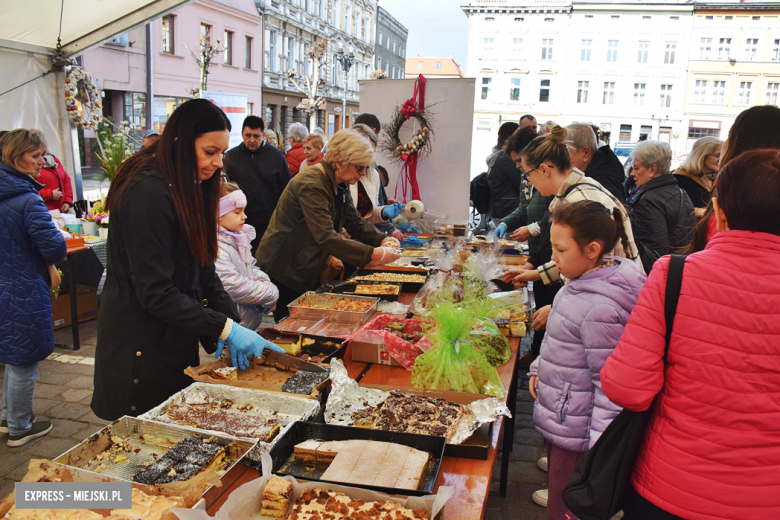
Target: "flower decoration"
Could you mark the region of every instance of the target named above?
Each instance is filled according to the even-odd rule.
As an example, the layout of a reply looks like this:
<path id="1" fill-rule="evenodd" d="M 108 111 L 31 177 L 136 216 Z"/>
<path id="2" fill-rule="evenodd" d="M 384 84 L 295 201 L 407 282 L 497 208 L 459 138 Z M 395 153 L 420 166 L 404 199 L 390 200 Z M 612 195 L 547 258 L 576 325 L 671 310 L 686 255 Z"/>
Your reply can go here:
<path id="1" fill-rule="evenodd" d="M 81 68 L 73 67 L 65 82 L 65 104 L 70 118 L 80 129 L 95 129 L 102 118 L 102 105 L 100 95 L 97 88 L 88 72 Z"/>

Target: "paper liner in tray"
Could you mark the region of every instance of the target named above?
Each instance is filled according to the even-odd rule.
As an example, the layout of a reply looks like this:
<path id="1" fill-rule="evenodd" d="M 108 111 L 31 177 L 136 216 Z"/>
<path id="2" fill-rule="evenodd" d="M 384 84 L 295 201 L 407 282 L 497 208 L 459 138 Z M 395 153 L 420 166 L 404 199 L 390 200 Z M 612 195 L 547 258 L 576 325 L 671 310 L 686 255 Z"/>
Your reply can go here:
<path id="1" fill-rule="evenodd" d="M 403 339 L 388 330 L 384 330 L 388 323 L 401 321 L 405 323 L 405 330 L 422 330 L 423 323 L 418 320 L 403 319 L 388 315 L 378 315 L 373 318 L 354 334 L 347 338 L 347 341 L 356 341 L 370 343 L 382 342 L 392 357 L 406 369 L 411 371 L 417 356 L 422 353 L 417 345 Z"/>
<path id="2" fill-rule="evenodd" d="M 272 462 L 269 454 L 264 454 L 262 458 L 262 476 L 235 489 L 230 495 L 214 517 L 210 517 L 205 510 L 195 509 L 174 508 L 170 510 L 181 520 L 220 520 L 243 519 L 259 520 L 273 518 L 260 514 L 262 496 L 267 482 L 272 474 Z M 436 494 L 419 497 L 399 497 L 353 487 L 315 482 L 298 482 L 293 476 L 282 477 L 292 483 L 292 493 L 287 513 L 292 510 L 296 501 L 307 488 L 320 488 L 342 493 L 352 499 L 370 501 L 386 500 L 395 502 L 408 509 L 424 509 L 430 512 L 430 519 L 434 519 L 442 510 L 446 503 L 454 493 L 454 488 L 450 486 L 440 486 Z"/>
<path id="3" fill-rule="evenodd" d="M 351 413 L 370 407 L 376 407 L 390 396 L 389 392 L 377 389 L 360 387 L 356 381 L 350 378 L 341 360 L 331 360 L 331 376 L 332 388 L 327 401 L 325 412 L 325 423 L 330 424 L 348 426 L 355 426 Z M 493 396 L 464 404 L 464 413 L 458 425 L 456 432 L 448 444 L 461 444 L 484 424 L 493 422 L 501 415 L 511 418 L 511 413 L 507 406 Z"/>
<path id="4" fill-rule="evenodd" d="M 188 404 L 192 405 L 203 404 L 210 400 L 230 399 L 235 404 L 253 404 L 253 409 L 241 413 L 276 420 L 282 429 L 271 442 L 258 442 L 245 456 L 255 462 L 259 462 L 263 453 L 267 453 L 295 420 L 306 421 L 317 415 L 321 408 L 316 400 L 304 399 L 256 390 L 235 387 L 224 385 L 196 382 L 175 394 L 160 405 L 140 416 L 140 419 L 156 421 L 165 414 L 170 406 Z M 223 432 L 175 424 L 179 428 L 235 440 L 256 442 L 258 438 L 233 436 Z"/>

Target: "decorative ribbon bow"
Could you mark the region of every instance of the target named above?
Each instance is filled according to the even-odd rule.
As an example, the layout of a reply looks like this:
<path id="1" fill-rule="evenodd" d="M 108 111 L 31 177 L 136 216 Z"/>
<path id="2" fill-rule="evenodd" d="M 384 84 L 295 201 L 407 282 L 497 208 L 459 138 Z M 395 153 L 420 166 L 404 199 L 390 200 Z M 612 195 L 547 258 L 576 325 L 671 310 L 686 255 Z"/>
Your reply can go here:
<path id="1" fill-rule="evenodd" d="M 411 200 L 421 200 L 419 190 L 416 173 L 417 167 L 417 152 L 402 155 L 403 164 L 401 174 L 399 179 L 402 183 L 403 203 L 407 203 L 407 192 L 411 190 Z M 418 113 L 424 113 L 424 105 L 425 87 L 426 79 L 421 73 L 415 83 L 413 97 L 402 104 L 401 113 L 407 120 L 413 117 Z M 398 186 L 396 184 L 396 195 Z M 419 104 L 417 100 L 419 94 Z"/>

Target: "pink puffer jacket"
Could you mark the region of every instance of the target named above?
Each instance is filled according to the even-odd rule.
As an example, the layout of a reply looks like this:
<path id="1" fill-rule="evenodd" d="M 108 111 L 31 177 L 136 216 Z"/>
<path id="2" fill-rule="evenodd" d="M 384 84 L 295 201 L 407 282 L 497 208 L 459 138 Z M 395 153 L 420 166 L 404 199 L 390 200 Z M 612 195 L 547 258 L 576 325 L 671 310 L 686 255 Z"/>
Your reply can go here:
<path id="1" fill-rule="evenodd" d="M 641 496 L 668 512 L 690 520 L 732 519 L 736 520 L 780 518 L 780 314 L 780 236 L 742 231 L 723 231 L 712 237 L 705 250 L 687 257 L 666 367 L 663 362 L 665 324 L 664 315 L 665 287 L 669 262 L 668 256 L 656 262 L 619 343 L 601 371 L 601 385 L 607 398 L 629 410 L 646 410 L 660 391 L 632 478 L 633 485 Z"/>

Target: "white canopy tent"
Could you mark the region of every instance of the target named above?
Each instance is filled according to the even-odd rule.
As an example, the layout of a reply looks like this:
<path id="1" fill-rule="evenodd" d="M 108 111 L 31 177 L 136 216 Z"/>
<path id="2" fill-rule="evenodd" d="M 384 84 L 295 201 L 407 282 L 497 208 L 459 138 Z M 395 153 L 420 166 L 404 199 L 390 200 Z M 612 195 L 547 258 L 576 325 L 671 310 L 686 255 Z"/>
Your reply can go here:
<path id="1" fill-rule="evenodd" d="M 189 3 L 194 0 L 35 0 L 29 3 L 16 0 L 0 0 L 0 98 L 0 129 L 35 128 L 42 130 L 47 140 L 50 151 L 60 158 L 73 180 L 76 193 L 81 197 L 81 177 L 76 130 L 67 115 L 64 99 L 64 83 L 67 71 L 61 66 L 57 71 L 53 66 L 53 57 L 73 58 L 92 48 L 115 38 L 133 28 L 147 23 Z"/>

